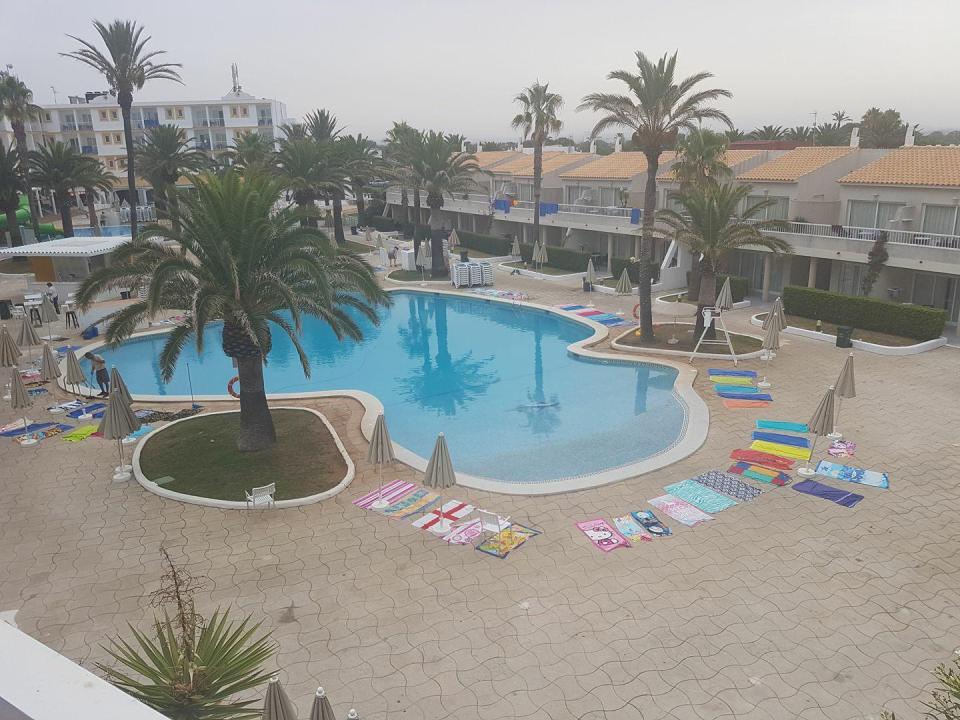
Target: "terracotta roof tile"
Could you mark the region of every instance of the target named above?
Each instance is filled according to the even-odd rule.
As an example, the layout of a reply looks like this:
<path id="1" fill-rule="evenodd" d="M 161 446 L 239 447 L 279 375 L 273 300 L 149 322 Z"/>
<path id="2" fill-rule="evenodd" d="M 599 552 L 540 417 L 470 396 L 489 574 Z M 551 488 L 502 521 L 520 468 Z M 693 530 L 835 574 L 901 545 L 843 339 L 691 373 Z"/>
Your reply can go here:
<path id="1" fill-rule="evenodd" d="M 561 174 L 561 178 L 568 179 L 628 180 L 646 171 L 647 167 L 646 157 L 642 152 L 632 151 L 630 152 L 620 152 L 600 157 L 595 160 L 584 165 Z M 675 157 L 676 153 L 672 151 L 662 153 L 659 160 L 661 164 L 671 162 Z"/>
<path id="2" fill-rule="evenodd" d="M 582 153 L 550 152 L 548 151 L 543 153 L 543 174 L 556 172 L 564 168 L 594 156 Z M 504 173 L 519 177 L 533 177 L 534 157 L 532 153 L 526 154 L 496 166 L 492 171 L 497 174 Z"/>
<path id="3" fill-rule="evenodd" d="M 825 166 L 830 163 L 855 151 L 856 149 L 848 146 L 838 147 L 798 147 L 768 162 L 762 164 L 737 176 L 739 180 L 781 182 L 795 182 L 800 178 Z"/>
<path id="4" fill-rule="evenodd" d="M 514 151 L 482 151 L 474 154 L 476 158 L 479 168 L 485 169 L 509 159 L 521 156 L 521 153 Z"/>
<path id="5" fill-rule="evenodd" d="M 960 146 L 919 146 L 896 149 L 883 157 L 852 172 L 840 179 L 840 183 L 849 184 L 925 186 L 930 187 L 960 187 Z"/>
<path id="6" fill-rule="evenodd" d="M 734 169 L 738 166 L 754 158 L 762 152 L 760 150 L 746 149 L 730 149 L 725 152 L 724 160 L 728 166 Z M 657 178 L 668 180 L 673 180 L 675 176 L 672 166 L 659 170 Z"/>

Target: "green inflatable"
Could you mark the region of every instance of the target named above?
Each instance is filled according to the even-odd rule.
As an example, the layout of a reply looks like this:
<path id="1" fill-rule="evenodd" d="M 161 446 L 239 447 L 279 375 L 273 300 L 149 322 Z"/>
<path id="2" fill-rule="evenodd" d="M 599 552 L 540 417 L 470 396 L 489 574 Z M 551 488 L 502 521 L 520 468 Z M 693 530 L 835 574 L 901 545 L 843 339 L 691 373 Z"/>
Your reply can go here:
<path id="1" fill-rule="evenodd" d="M 24 227 L 31 227 L 31 216 L 29 206 L 29 200 L 25 195 L 21 195 L 19 202 L 19 208 L 16 213 L 17 224 Z M 39 226 L 40 233 L 44 235 L 62 235 L 61 231 L 57 229 L 55 225 L 51 224 L 41 223 Z M 5 231 L 7 228 L 7 219 L 5 214 L 0 214 L 0 231 Z"/>

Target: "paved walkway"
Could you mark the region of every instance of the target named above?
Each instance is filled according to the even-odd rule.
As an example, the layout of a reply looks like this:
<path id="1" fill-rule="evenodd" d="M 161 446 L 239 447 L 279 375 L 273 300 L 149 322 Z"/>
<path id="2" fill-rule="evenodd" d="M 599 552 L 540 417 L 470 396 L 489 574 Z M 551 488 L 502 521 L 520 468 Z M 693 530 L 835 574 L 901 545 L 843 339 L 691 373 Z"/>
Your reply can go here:
<path id="1" fill-rule="evenodd" d="M 675 536 L 604 555 L 593 549 L 572 523 L 641 509 L 667 484 L 726 464 L 729 450 L 744 446 L 754 420 L 759 416 L 805 421 L 841 366 L 843 351 L 822 343 L 789 337 L 770 372 L 776 401 L 769 411 L 727 410 L 717 401 L 702 373 L 696 384 L 712 412 L 709 439 L 695 455 L 660 471 L 599 489 L 542 498 L 492 495 L 458 489 L 455 495 L 544 531 L 503 561 L 464 547 L 448 547 L 427 533 L 355 508 L 349 501 L 376 485 L 376 472 L 364 462 L 366 444 L 359 431 L 360 406 L 349 400 L 313 401 L 332 421 L 359 468 L 354 485 L 334 500 L 301 509 L 250 513 L 208 509 L 162 500 L 133 483 L 113 484 L 114 446 L 94 438 L 74 445 L 53 438 L 30 450 L 0 439 L 0 611 L 15 610 L 19 627 L 87 667 L 104 658 L 103 637 L 144 625 L 153 612 L 144 597 L 158 585 L 160 545 L 211 580 L 199 601 L 203 613 L 224 605 L 262 620 L 280 645 L 275 664 L 302 714 L 319 683 L 327 689 L 339 718 L 355 706 L 364 718 L 464 719 L 735 718 L 877 718 L 884 707 L 917 718 L 933 666 L 951 660 L 960 645 L 960 537 L 956 469 L 960 464 L 958 351 L 948 348 L 906 359 L 857 353 L 858 398 L 845 402 L 841 427 L 858 445 L 856 464 L 891 473 L 891 490 L 861 489 L 866 499 L 851 510 L 783 488 L 719 514 L 716 520 L 691 530 L 671 522 Z M 542 281 L 497 277 L 547 305 L 583 297 Z M 625 298 L 595 296 L 598 307 L 626 309 Z M 747 328 L 747 310 L 730 313 L 731 325 Z M 388 476 L 414 478 L 415 472 L 399 466 Z M 4 407 L 0 423 L 14 418 Z"/>

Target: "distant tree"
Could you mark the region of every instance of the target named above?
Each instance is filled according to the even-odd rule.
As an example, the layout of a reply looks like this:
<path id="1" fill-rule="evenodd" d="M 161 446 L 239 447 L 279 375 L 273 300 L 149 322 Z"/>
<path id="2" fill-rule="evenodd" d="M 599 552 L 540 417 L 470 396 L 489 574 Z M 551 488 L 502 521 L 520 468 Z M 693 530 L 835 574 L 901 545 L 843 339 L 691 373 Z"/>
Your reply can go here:
<path id="1" fill-rule="evenodd" d="M 487 152 L 490 151 L 504 151 L 513 149 L 515 147 L 515 143 L 494 141 L 481 141 L 480 143 L 483 147 L 483 151 Z"/>
<path id="2" fill-rule="evenodd" d="M 73 236 L 73 225 L 70 201 L 70 194 L 74 188 L 81 186 L 84 156 L 78 153 L 74 145 L 57 141 L 42 145 L 37 150 L 29 152 L 29 173 L 32 183 L 53 192 L 55 204 L 60 212 L 63 232 L 66 237 Z"/>
<path id="3" fill-rule="evenodd" d="M 866 148 L 896 148 L 902 146 L 905 138 L 907 127 L 902 120 L 899 112 L 894 109 L 889 109 L 882 111 L 876 107 L 872 107 L 864 113 L 860 126 L 860 146 Z"/>
<path id="4" fill-rule="evenodd" d="M 960 144 L 960 130 L 944 131 L 918 132 L 915 139 L 916 145 L 956 145 Z"/>
<path id="5" fill-rule="evenodd" d="M 889 258 L 886 246 L 888 238 L 885 231 L 881 231 L 872 248 L 868 254 L 867 267 L 867 271 L 862 279 L 860 291 L 863 296 L 869 296 L 882 270 Z"/>
<path id="6" fill-rule="evenodd" d="M 139 174 L 153 186 L 158 207 L 176 229 L 179 225 L 179 207 L 176 184 L 183 176 L 199 172 L 208 165 L 209 159 L 201 150 L 195 148 L 182 129 L 170 124 L 163 124 L 147 130 L 143 139 L 137 144 L 135 154 Z"/>
<path id="7" fill-rule="evenodd" d="M 273 167 L 274 159 L 274 141 L 265 137 L 257 132 L 248 132 L 234 138 L 233 145 L 230 151 L 230 158 L 234 166 L 245 175 L 265 172 Z"/>
<path id="8" fill-rule="evenodd" d="M 729 179 L 732 175 L 731 169 L 724 160 L 728 144 L 727 135 L 698 127 L 679 139 L 677 145 L 677 158 L 672 168 L 682 191 L 688 190 L 691 185 L 704 185 Z"/>
<path id="9" fill-rule="evenodd" d="M 849 116 L 848 116 L 844 110 L 839 110 L 834 112 L 831 116 L 836 127 L 842 127 L 851 121 L 853 119 Z"/>
<path id="10" fill-rule="evenodd" d="M 598 138 L 594 141 L 588 139 L 576 145 L 576 150 L 579 152 L 589 152 L 592 144 L 595 142 L 597 155 L 603 156 L 611 154 L 614 150 L 614 145 L 604 140 Z"/>
<path id="11" fill-rule="evenodd" d="M 815 145 L 820 146 L 841 146 L 849 144 L 852 129 L 853 125 L 848 123 L 842 126 L 838 126 L 832 123 L 823 123 L 816 126 L 813 131 L 813 140 Z"/>
<path id="12" fill-rule="evenodd" d="M 751 140 L 764 141 L 776 141 L 783 140 L 786 132 L 782 126 L 766 125 L 750 132 L 748 136 Z"/>
<path id="13" fill-rule="evenodd" d="M 728 142 L 732 143 L 742 141 L 747 139 L 747 135 L 744 131 L 734 128 L 726 131 L 725 132 Z"/>
<path id="14" fill-rule="evenodd" d="M 38 239 L 40 234 L 39 227 L 40 209 L 36 199 L 29 189 L 27 174 L 29 168 L 26 123 L 39 117 L 42 108 L 33 103 L 33 94 L 26 84 L 10 73 L 3 70 L 0 74 L 0 119 L 6 118 L 10 124 L 16 143 L 14 147 L 19 156 L 18 171 L 21 175 L 23 190 L 28 196 L 32 228 Z M 13 228 L 18 240 L 20 239 L 18 230 Z"/>
<path id="15" fill-rule="evenodd" d="M 5 214 L 7 225 L 7 231 L 10 235 L 11 246 L 21 246 L 23 242 L 19 230 L 16 213 L 19 208 L 19 193 L 27 190 L 20 167 L 20 157 L 15 146 L 6 149 L 0 142 L 0 211 Z"/>
<path id="16" fill-rule="evenodd" d="M 95 206 L 95 191 L 99 190 L 108 196 L 112 195 L 114 177 L 95 156 L 82 156 L 78 169 L 76 180 L 78 185 L 83 188 L 86 201 L 87 212 L 90 226 L 95 236 L 101 236 L 101 229 Z"/>
<path id="17" fill-rule="evenodd" d="M 800 144 L 809 144 L 813 141 L 814 131 L 812 128 L 805 126 L 797 126 L 786 130 L 784 137 L 788 140 Z"/>

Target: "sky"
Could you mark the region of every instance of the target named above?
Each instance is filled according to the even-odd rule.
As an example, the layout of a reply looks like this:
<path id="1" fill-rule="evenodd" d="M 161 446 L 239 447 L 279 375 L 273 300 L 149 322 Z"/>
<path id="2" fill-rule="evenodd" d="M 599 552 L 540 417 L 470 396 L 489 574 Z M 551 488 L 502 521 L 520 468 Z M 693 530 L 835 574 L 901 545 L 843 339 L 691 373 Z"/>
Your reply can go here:
<path id="1" fill-rule="evenodd" d="M 617 92 L 622 85 L 605 77 L 610 70 L 635 68 L 635 50 L 653 57 L 678 50 L 680 73 L 711 71 L 713 86 L 729 89 L 734 97 L 719 104 L 744 131 L 765 124 L 791 126 L 826 120 L 837 109 L 858 119 L 868 107 L 895 108 L 923 130 L 960 128 L 960 95 L 953 77 L 960 64 L 959 0 L 805 0 L 789 3 L 747 0 L 688 0 L 673 3 L 645 0 L 483 0 L 352 0 L 348 2 L 223 0 L 143 2 L 39 0 L 4 4 L 0 66 L 7 65 L 33 89 L 40 104 L 72 94 L 104 88 L 96 72 L 58 54 L 77 47 L 67 34 L 93 39 L 92 19 L 132 18 L 145 26 L 153 38 L 150 47 L 166 50 L 169 61 L 181 62 L 184 87 L 163 80 L 148 84 L 135 98 L 149 101 L 215 99 L 230 90 L 230 64 L 237 62 L 244 91 L 282 101 L 293 118 L 322 106 L 333 111 L 347 130 L 381 140 L 393 121 L 405 120 L 417 127 L 461 133 L 474 140 L 515 140 L 509 121 L 517 111 L 512 97 L 539 78 L 564 97 L 563 134 L 579 140 L 589 135 L 595 116 L 575 110 L 584 94 L 597 91 Z"/>

